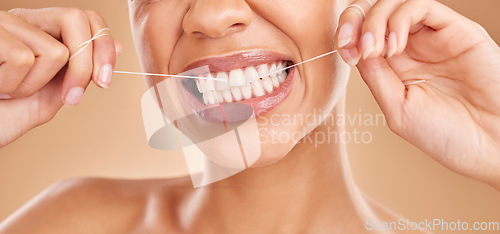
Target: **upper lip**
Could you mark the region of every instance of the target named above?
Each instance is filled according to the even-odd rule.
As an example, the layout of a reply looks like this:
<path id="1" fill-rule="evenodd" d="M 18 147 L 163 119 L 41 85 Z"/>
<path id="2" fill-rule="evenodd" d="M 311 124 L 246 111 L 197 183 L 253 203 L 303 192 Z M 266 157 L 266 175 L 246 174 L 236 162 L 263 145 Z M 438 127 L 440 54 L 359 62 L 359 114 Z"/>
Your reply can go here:
<path id="1" fill-rule="evenodd" d="M 276 52 L 268 51 L 252 50 L 254 51 L 248 51 L 238 52 L 227 55 L 214 57 L 210 57 L 200 60 L 194 62 L 185 67 L 182 72 L 184 72 L 200 67 L 204 66 L 208 66 L 210 72 L 214 73 L 221 72 L 225 72 L 241 68 L 260 65 L 263 64 L 268 64 L 277 61 L 292 61 L 291 57 L 287 55 Z"/>

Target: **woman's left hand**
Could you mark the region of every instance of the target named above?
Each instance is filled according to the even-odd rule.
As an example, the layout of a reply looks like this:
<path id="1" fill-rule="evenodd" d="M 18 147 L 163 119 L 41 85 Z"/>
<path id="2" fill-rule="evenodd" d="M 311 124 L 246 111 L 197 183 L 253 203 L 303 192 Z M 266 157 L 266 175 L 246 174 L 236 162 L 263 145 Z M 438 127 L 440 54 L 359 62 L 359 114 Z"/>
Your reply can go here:
<path id="1" fill-rule="evenodd" d="M 389 126 L 394 132 L 419 148 L 445 166 L 460 174 L 485 182 L 500 190 L 500 49 L 481 26 L 464 17 L 434 0 L 383 0 L 368 2 L 368 0 L 358 0 L 341 15 L 337 35 L 337 46 L 344 60 L 352 65 L 356 65 L 386 117 Z"/>

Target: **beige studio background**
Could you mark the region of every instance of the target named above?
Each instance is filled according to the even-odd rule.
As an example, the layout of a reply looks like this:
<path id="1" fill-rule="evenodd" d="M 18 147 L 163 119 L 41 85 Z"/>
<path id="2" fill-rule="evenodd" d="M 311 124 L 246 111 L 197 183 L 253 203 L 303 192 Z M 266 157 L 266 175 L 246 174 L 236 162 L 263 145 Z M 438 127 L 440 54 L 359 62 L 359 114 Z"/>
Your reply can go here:
<path id="1" fill-rule="evenodd" d="M 142 78 L 135 76 L 116 75 L 110 90 L 103 91 L 91 85 L 81 104 L 75 108 L 64 108 L 52 122 L 33 130 L 12 144 L 0 150 L 0 220 L 2 220 L 43 189 L 55 182 L 69 177 L 92 176 L 131 178 L 162 177 L 182 175 L 188 171 L 180 153 L 157 151 L 148 147 L 142 124 L 140 99 L 146 88 Z M 350 144 L 349 148 L 354 176 L 359 186 L 369 195 L 414 221 L 437 218 L 454 221 L 458 218 L 463 221 L 500 221 L 500 193 L 487 186 L 455 174 L 441 166 L 415 148 L 391 133 L 385 126 L 369 127 L 355 125 L 349 127 L 349 131 L 370 131 L 373 135 L 373 142 L 369 144 Z M 33 8 L 56 6 L 68 6 L 96 10 L 104 16 L 115 38 L 124 44 L 124 52 L 118 59 L 117 70 L 140 71 L 130 33 L 126 0 L 88 0 L 84 1 L 70 0 L 17 0 L 0 2 L 0 11 L 18 7 Z M 447 0 L 442 2 L 484 26 L 496 41 L 500 42 L 500 0 Z M 381 113 L 357 72 L 353 73 L 348 89 L 348 115 Z"/>

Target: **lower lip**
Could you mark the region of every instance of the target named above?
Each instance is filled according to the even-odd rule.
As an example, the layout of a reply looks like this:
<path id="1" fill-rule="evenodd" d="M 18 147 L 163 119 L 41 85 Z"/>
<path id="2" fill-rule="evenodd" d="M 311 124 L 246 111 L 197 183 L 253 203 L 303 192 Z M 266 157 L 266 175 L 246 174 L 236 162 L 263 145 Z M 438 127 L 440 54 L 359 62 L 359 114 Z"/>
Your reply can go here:
<path id="1" fill-rule="evenodd" d="M 225 122 L 227 123 L 243 121 L 247 120 L 250 116 L 248 109 L 252 109 L 256 117 L 264 115 L 272 110 L 284 101 L 289 94 L 292 88 L 295 72 L 295 68 L 292 68 L 289 73 L 285 81 L 272 93 L 259 97 L 255 97 L 247 100 L 243 100 L 238 102 L 209 105 L 205 105 L 188 90 L 184 89 L 187 99 L 195 113 L 202 118 L 210 122 L 221 123 Z"/>

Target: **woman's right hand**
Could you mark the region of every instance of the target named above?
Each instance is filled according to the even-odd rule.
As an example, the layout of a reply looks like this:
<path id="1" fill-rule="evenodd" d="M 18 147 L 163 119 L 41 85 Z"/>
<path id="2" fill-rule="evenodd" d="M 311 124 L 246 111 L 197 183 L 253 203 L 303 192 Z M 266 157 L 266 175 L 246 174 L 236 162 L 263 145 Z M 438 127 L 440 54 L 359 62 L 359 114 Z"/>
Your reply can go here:
<path id="1" fill-rule="evenodd" d="M 84 92 L 91 80 L 101 88 L 107 88 L 110 84 L 116 58 L 121 46 L 109 36 L 104 36 L 97 39 L 75 57 L 69 60 L 70 56 L 79 50 L 74 51 L 78 46 L 92 38 L 96 33 L 107 27 L 106 22 L 98 13 L 91 11 L 85 11 L 74 8 L 47 8 L 45 9 L 14 9 L 8 12 L 0 11 L 0 147 L 7 145 L 31 129 L 51 120 L 63 105 L 74 106 L 79 103 Z M 108 30 L 102 33 L 109 34 Z"/>

